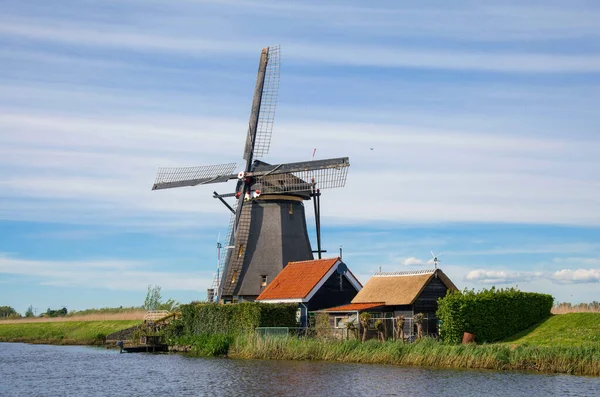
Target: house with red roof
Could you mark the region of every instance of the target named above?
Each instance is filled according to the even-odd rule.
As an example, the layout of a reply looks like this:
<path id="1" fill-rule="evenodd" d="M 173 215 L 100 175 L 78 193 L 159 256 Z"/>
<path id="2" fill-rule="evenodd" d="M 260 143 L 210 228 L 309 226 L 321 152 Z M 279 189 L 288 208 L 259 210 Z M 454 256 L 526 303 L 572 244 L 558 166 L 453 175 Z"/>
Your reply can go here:
<path id="1" fill-rule="evenodd" d="M 307 325 L 308 312 L 349 304 L 362 288 L 361 284 L 348 268 L 341 258 L 334 258 L 289 262 L 284 268 L 264 289 L 255 301 L 266 303 L 298 303 L 301 327 Z"/>

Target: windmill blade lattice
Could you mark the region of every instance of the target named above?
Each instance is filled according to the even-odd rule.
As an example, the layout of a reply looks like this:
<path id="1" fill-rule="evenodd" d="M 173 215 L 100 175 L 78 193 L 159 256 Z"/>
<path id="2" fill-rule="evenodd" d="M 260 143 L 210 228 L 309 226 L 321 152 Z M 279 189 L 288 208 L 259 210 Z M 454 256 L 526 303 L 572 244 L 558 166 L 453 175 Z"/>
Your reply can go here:
<path id="1" fill-rule="evenodd" d="M 195 186 L 201 184 L 224 182 L 236 176 L 232 174 L 236 167 L 236 163 L 226 163 L 228 164 L 211 165 L 207 166 L 185 167 L 165 167 L 159 168 L 154 185 L 152 190 L 162 189 L 186 186 Z"/>
<path id="2" fill-rule="evenodd" d="M 253 153 L 253 158 L 257 158 L 262 157 L 269 152 L 276 107 L 278 97 L 280 78 L 280 46 L 272 46 L 268 48 L 268 56 L 261 99 Z M 248 136 L 246 145 L 248 146 L 251 138 Z"/>
<path id="3" fill-rule="evenodd" d="M 234 225 L 236 216 L 235 215 L 236 205 L 234 205 L 234 211 L 231 215 L 228 230 L 225 239 L 225 251 L 220 255 L 217 272 L 214 276 L 212 287 L 217 294 L 217 302 L 221 296 L 221 288 L 222 282 L 226 274 L 226 264 L 228 256 L 230 253 L 231 246 L 233 245 L 233 237 Z"/>
<path id="4" fill-rule="evenodd" d="M 329 168 L 296 172 L 292 173 L 273 174 L 256 177 L 257 185 L 262 194 L 277 193 L 284 193 L 308 191 L 312 187 L 313 178 L 317 189 L 326 189 L 343 187 L 346 181 L 349 164 L 338 168 Z"/>

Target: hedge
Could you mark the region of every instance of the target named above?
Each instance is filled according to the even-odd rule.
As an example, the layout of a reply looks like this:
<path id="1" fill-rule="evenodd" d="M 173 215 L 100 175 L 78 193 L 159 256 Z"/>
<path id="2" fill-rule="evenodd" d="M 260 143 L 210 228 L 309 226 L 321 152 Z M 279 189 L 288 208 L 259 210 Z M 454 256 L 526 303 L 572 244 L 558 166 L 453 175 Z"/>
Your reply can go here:
<path id="1" fill-rule="evenodd" d="M 514 288 L 506 289 L 498 289 L 492 288 L 476 292 L 467 290 L 451 292 L 443 298 L 438 299 L 438 309 L 436 315 L 441 320 L 440 335 L 443 340 L 452 343 L 460 343 L 465 331 L 474 334 L 477 342 L 481 343 L 499 341 L 524 330 L 550 316 L 554 298 L 550 295 L 545 294 L 522 292 Z"/>
<path id="2" fill-rule="evenodd" d="M 213 303 L 201 303 L 199 304 L 189 304 L 181 306 L 182 317 L 178 325 L 181 334 L 186 335 L 221 334 L 238 334 L 245 330 L 255 329 L 257 327 L 297 327 L 296 312 L 298 308 L 298 304 L 280 304 L 248 303 L 230 304 L 226 305 Z"/>

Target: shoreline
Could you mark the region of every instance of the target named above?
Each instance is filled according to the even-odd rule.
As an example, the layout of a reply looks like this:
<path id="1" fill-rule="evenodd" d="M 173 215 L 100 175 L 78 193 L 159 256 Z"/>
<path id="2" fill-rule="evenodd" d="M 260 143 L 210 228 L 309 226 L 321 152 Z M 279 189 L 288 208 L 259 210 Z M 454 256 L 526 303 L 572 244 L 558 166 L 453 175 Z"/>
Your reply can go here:
<path id="1" fill-rule="evenodd" d="M 345 363 L 391 365 L 402 367 L 417 367 L 464 370 L 474 369 L 479 370 L 512 371 L 541 374 L 561 374 L 592 377 L 600 377 L 600 349 L 593 350 L 589 360 L 573 360 L 572 354 L 581 355 L 582 351 L 578 352 L 574 348 L 535 346 L 510 346 L 505 344 L 467 345 L 445 345 L 439 342 L 426 340 L 415 343 L 408 343 L 369 341 L 362 343 L 357 341 L 333 342 L 323 342 L 311 340 L 299 340 L 295 338 L 271 338 L 242 336 L 242 341 L 235 339 L 224 354 L 214 354 L 199 352 L 194 345 L 169 345 L 169 354 L 182 354 L 197 357 L 221 357 L 231 359 L 256 360 L 315 361 Z M 117 349 L 116 345 L 101 340 L 16 338 L 8 340 L 0 336 L 0 343 L 11 343 L 43 344 L 61 346 L 80 346 L 103 347 L 107 349 Z M 305 349 L 297 349 L 303 345 Z"/>
<path id="2" fill-rule="evenodd" d="M 443 368 L 509 370 L 539 373 L 556 373 L 600 377 L 600 343 L 596 342 L 597 336 L 585 337 L 580 334 L 577 339 L 564 339 L 566 327 L 578 326 L 580 331 L 585 328 L 594 335 L 599 317 L 593 316 L 594 323 L 590 323 L 588 316 L 575 315 L 546 322 L 502 342 L 486 344 L 453 345 L 427 338 L 413 343 L 369 341 L 348 340 L 344 341 L 288 336 L 263 337 L 252 333 L 235 335 L 213 334 L 189 335 L 168 339 L 169 352 L 204 357 L 226 357 L 234 359 L 258 359 L 304 361 L 319 361 Z M 122 332 L 141 323 L 139 320 L 93 320 L 81 321 L 0 323 L 0 342 L 37 344 L 116 347 L 116 341 L 105 339 L 109 335 Z M 546 333 L 542 340 L 535 334 L 550 329 L 560 331 L 551 337 Z M 577 318 L 588 323 L 578 323 Z"/>

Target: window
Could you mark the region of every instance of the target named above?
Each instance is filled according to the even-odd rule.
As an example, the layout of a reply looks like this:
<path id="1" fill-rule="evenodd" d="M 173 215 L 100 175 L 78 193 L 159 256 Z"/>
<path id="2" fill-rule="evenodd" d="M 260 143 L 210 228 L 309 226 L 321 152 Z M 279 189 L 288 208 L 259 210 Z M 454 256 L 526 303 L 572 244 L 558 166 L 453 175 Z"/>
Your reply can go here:
<path id="1" fill-rule="evenodd" d="M 238 257 L 242 257 L 243 253 L 243 245 L 240 245 L 239 248 Z"/>
<path id="2" fill-rule="evenodd" d="M 261 275 L 261 287 L 266 287 L 268 282 L 268 278 L 267 275 Z"/>
<path id="3" fill-rule="evenodd" d="M 231 283 L 235 283 L 237 276 L 238 272 L 236 271 L 234 271 L 233 274 L 231 281 Z"/>
<path id="4" fill-rule="evenodd" d="M 348 316 L 338 316 L 334 317 L 334 327 L 337 328 L 347 328 L 347 323 L 352 323 L 355 327 L 356 325 L 356 315 L 350 315 Z"/>

